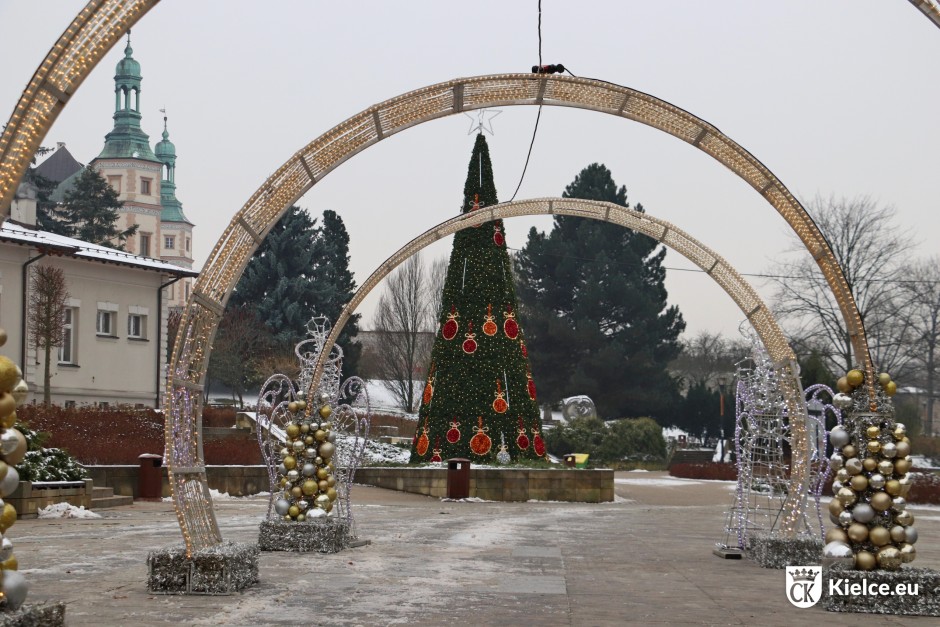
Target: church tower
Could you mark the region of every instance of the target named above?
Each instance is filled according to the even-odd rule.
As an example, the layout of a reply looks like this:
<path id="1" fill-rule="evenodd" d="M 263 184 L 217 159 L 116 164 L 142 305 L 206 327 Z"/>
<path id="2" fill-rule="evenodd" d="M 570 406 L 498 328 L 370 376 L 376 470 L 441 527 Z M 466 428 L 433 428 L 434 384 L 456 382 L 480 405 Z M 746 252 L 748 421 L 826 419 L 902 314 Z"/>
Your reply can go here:
<path id="1" fill-rule="evenodd" d="M 139 255 L 158 258 L 161 254 L 161 175 L 163 164 L 151 149 L 148 136 L 141 128 L 140 98 L 142 78 L 140 64 L 134 59 L 129 34 L 124 58 L 116 65 L 114 128 L 106 135 L 104 149 L 91 163 L 116 191 L 124 204 L 118 226 L 121 231 L 138 223 L 138 232 L 126 241 L 126 251 Z"/>
<path id="2" fill-rule="evenodd" d="M 155 146 L 155 154 L 163 165 L 160 187 L 162 211 L 161 216 L 161 228 L 160 255 L 161 259 L 180 266 L 191 269 L 193 264 L 192 249 L 192 236 L 193 224 L 185 216 L 181 203 L 176 196 L 175 171 L 177 156 L 175 146 L 169 139 L 166 114 L 164 116 L 164 128 L 161 141 Z M 172 286 L 168 299 L 169 307 L 182 307 L 189 295 L 192 279 L 186 278 Z"/>

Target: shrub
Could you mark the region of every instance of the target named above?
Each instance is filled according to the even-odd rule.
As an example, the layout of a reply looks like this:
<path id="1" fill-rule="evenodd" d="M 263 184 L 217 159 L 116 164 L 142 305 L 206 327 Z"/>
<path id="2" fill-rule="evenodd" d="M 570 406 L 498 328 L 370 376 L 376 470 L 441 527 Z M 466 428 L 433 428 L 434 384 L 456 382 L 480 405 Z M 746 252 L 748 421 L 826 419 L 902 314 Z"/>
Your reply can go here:
<path id="1" fill-rule="evenodd" d="M 665 459 L 666 447 L 661 428 L 656 422 L 649 418 L 623 419 L 606 423 L 598 418 L 576 418 L 567 424 L 546 431 L 544 435 L 548 451 L 554 455 L 559 456 L 571 453 L 587 453 L 591 455 L 589 462 L 593 464 L 606 464 L 625 461 L 656 461 Z"/>
<path id="2" fill-rule="evenodd" d="M 737 481 L 737 470 L 735 464 L 730 464 L 714 462 L 706 462 L 704 463 L 677 463 L 670 466 L 669 471 L 671 476 L 683 478 L 709 480 L 726 480 Z"/>
<path id="3" fill-rule="evenodd" d="M 912 481 L 911 488 L 906 500 L 913 505 L 924 504 L 940 504 L 940 475 L 923 472 L 913 472 L 909 474 Z"/>

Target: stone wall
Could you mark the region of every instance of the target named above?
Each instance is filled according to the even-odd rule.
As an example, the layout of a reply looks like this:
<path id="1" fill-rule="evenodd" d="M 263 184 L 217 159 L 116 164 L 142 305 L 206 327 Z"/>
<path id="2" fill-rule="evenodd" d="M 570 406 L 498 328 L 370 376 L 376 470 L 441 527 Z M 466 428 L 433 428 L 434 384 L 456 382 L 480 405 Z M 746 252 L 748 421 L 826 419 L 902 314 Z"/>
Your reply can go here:
<path id="1" fill-rule="evenodd" d="M 245 496 L 271 490 L 266 467 L 262 465 L 250 466 L 211 466 L 207 467 L 207 479 L 210 488 L 235 496 Z M 109 465 L 105 466 L 85 466 L 97 486 L 112 487 L 116 495 L 125 495 L 139 498 L 139 484 L 138 479 L 139 465 Z M 162 496 L 166 497 L 170 496 L 167 470 L 164 466 L 161 470 L 163 481 Z"/>
<path id="2" fill-rule="evenodd" d="M 36 518 L 39 510 L 55 503 L 67 502 L 75 506 L 83 506 L 88 510 L 91 506 L 93 484 L 91 478 L 83 481 L 69 482 L 39 482 L 21 481 L 15 491 L 9 496 L 4 498 L 4 502 L 9 503 L 15 508 L 19 518 Z"/>

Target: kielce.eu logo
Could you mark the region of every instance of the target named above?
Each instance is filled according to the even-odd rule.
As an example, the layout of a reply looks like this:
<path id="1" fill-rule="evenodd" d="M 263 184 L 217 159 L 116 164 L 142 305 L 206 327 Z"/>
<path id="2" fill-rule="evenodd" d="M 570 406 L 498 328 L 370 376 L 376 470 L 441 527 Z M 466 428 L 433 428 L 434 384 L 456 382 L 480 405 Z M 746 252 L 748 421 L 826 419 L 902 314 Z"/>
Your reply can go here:
<path id="1" fill-rule="evenodd" d="M 814 606 L 821 598 L 823 589 L 822 580 L 822 566 L 786 566 L 786 595 L 791 604 L 799 608 L 808 608 Z"/>

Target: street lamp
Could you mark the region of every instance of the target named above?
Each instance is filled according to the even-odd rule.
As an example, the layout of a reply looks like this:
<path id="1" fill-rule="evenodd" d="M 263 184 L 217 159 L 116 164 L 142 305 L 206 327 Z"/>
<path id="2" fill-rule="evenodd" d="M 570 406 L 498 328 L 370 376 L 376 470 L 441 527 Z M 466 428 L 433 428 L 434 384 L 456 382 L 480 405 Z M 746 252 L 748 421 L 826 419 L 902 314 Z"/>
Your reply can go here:
<path id="1" fill-rule="evenodd" d="M 717 376 L 717 382 L 719 389 L 719 398 L 720 404 L 719 408 L 720 444 L 720 456 L 719 461 L 723 463 L 725 460 L 725 422 L 724 418 L 725 412 L 725 405 L 724 398 L 726 387 L 730 382 L 730 377 L 724 373 Z"/>

